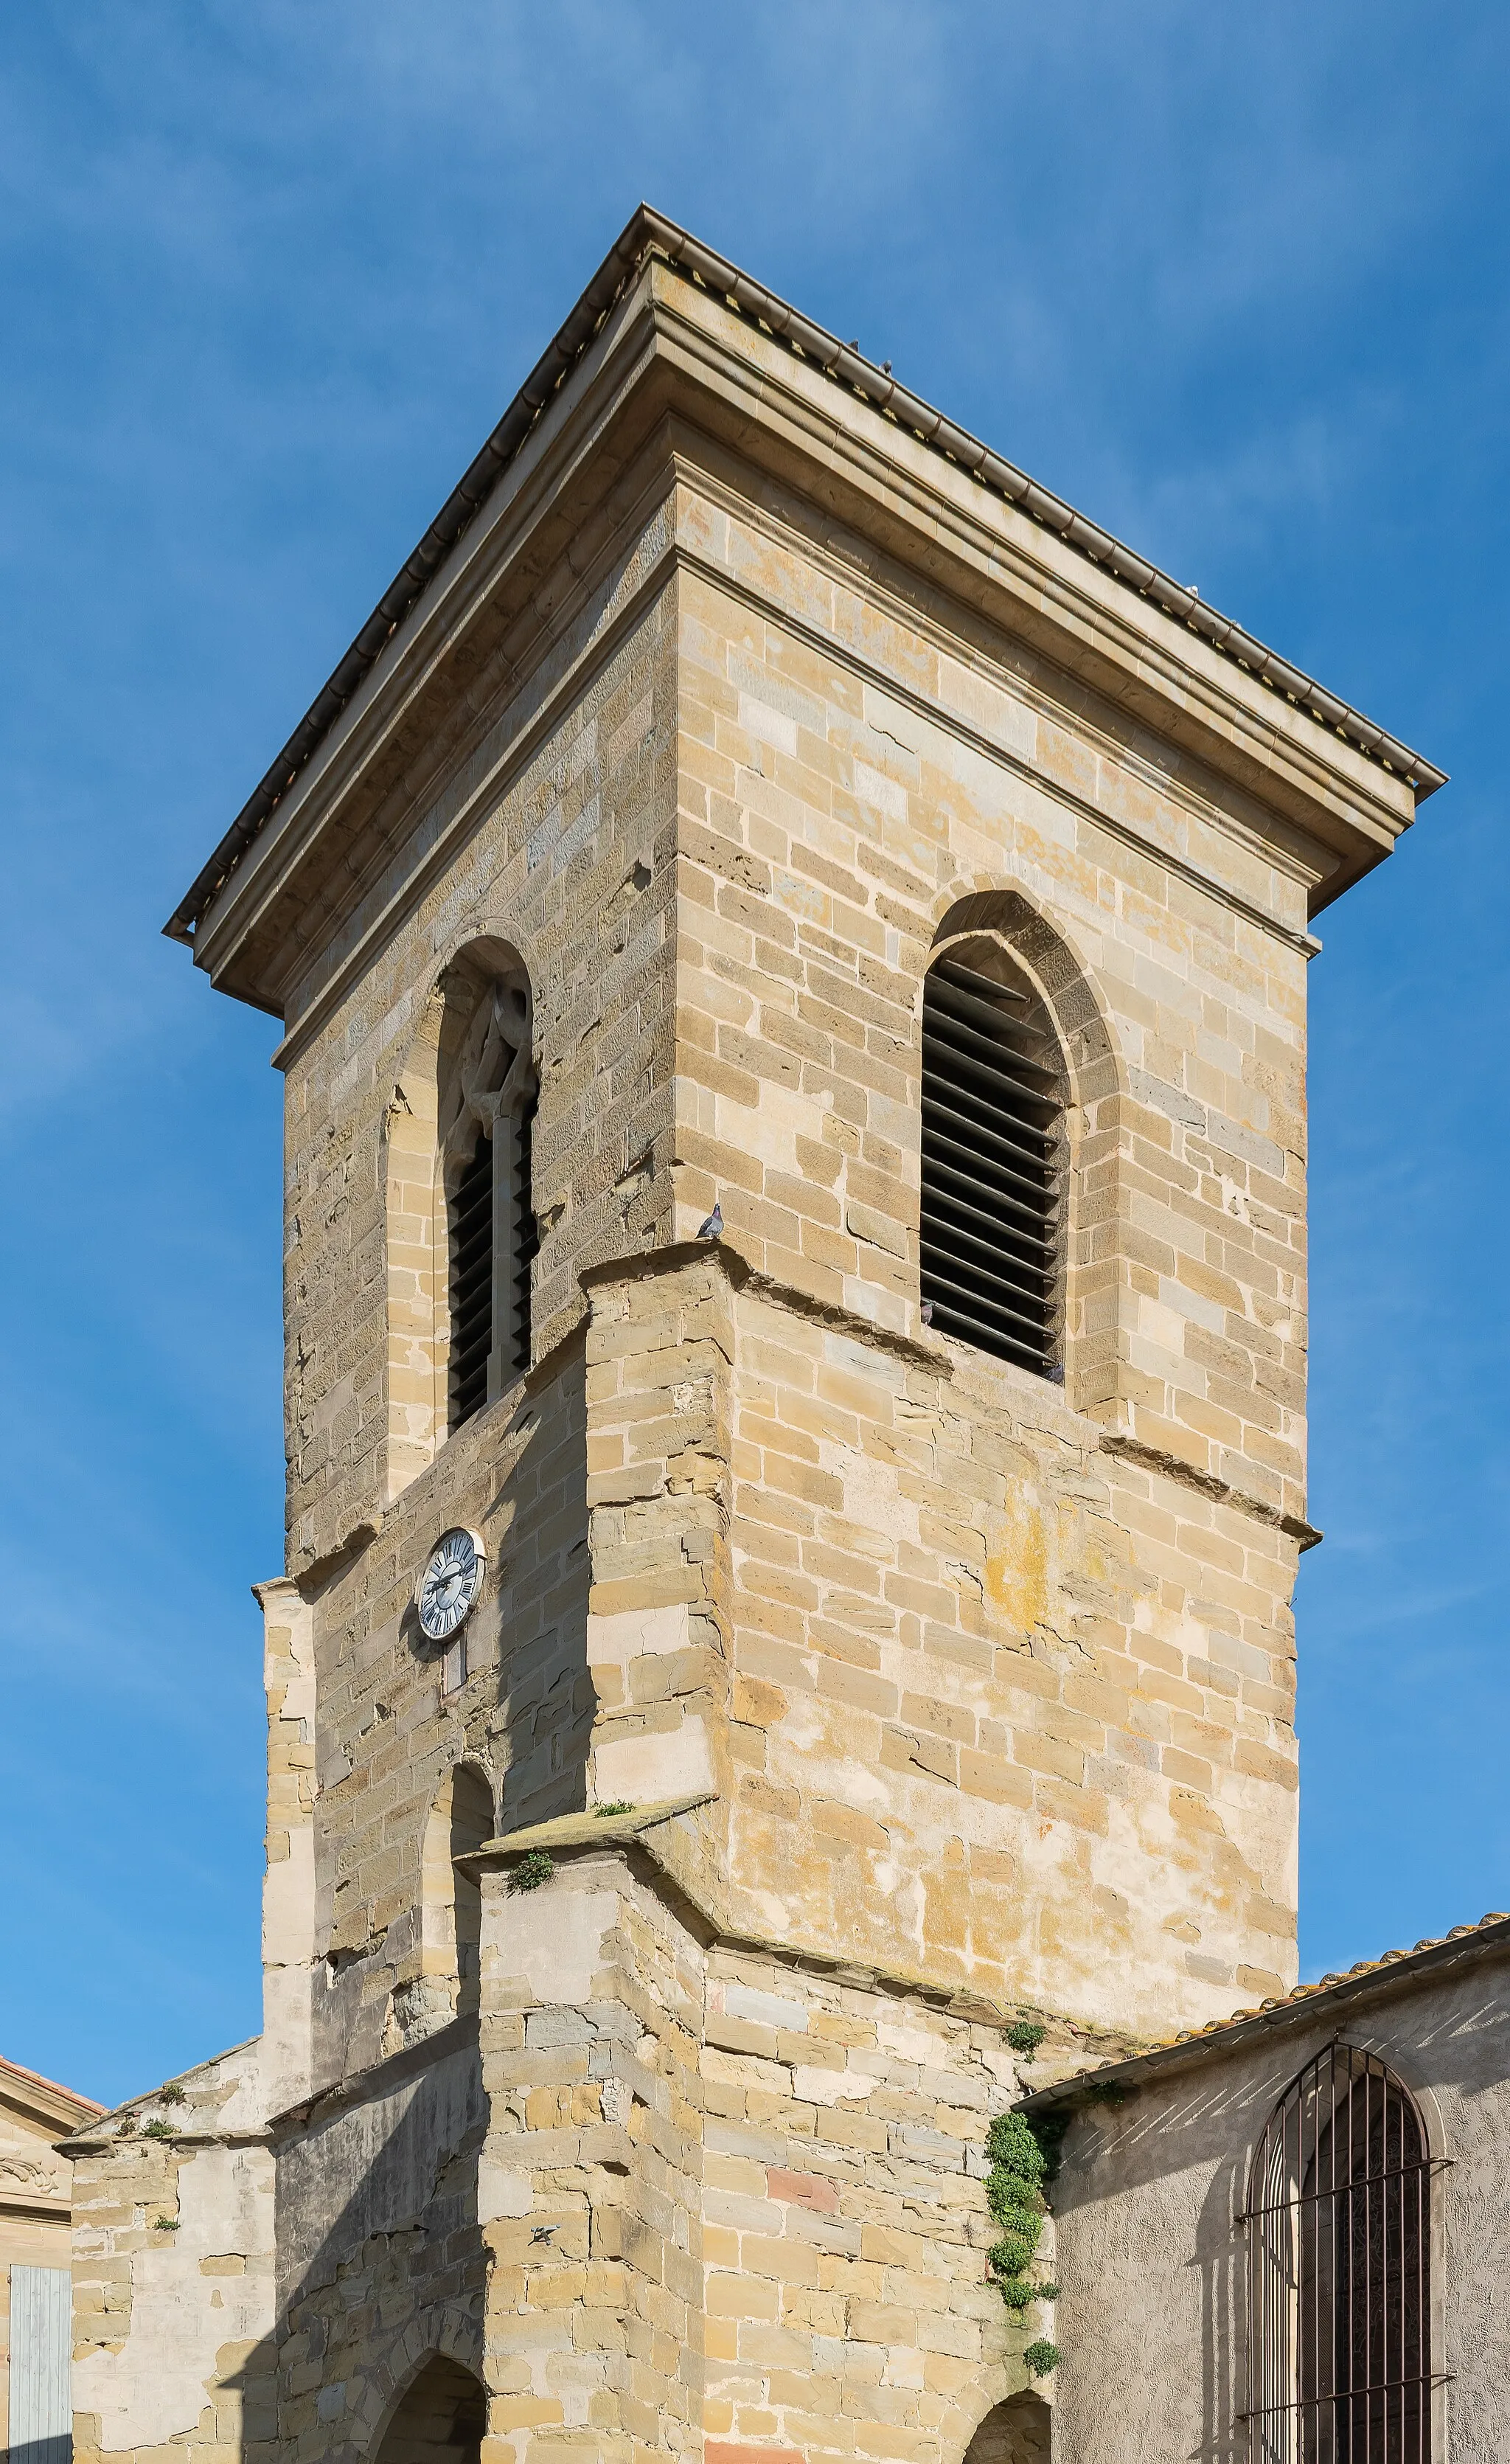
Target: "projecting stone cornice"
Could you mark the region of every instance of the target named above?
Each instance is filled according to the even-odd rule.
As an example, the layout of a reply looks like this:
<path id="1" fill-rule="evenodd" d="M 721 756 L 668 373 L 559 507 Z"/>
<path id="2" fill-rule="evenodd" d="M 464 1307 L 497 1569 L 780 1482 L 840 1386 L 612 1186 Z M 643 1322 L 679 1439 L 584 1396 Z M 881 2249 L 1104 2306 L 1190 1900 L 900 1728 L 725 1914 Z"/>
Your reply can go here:
<path id="1" fill-rule="evenodd" d="M 589 1809 L 504 1834 L 453 1860 L 478 1877 L 490 1870 L 514 1871 L 529 1857 L 541 1855 L 563 1865 L 608 1857 L 643 1859 L 643 1869 L 709 1952 L 755 1953 L 795 1971 L 917 2000 L 961 2020 L 1000 2030 L 1026 2016 L 1042 2021 L 1044 2032 L 1043 2068 L 1051 2075 L 1083 2049 L 1109 2062 L 1143 2052 L 1144 2039 L 1003 1994 L 998 1999 L 972 1983 L 926 1973 L 904 1965 L 850 1956 L 753 1929 L 722 1909 L 691 1880 L 685 1861 L 659 1837 L 682 1817 L 719 1802 L 716 1791 L 616 1810 Z"/>
<path id="2" fill-rule="evenodd" d="M 1380 860 L 1443 776 L 896 387 L 788 310 L 778 332 L 741 291 L 733 307 L 697 275 L 697 245 L 651 217 L 636 222 L 615 254 L 615 287 L 558 366 L 558 384 L 494 454 L 490 484 L 471 473 L 471 509 L 449 507 L 212 858 L 169 924 L 221 987 L 282 1016 L 312 959 L 445 794 L 450 840 L 585 683 L 688 550 L 666 520 L 616 583 L 612 569 L 655 520 L 676 480 L 741 503 L 755 522 L 784 525 L 808 555 L 859 594 L 878 593 L 952 645 L 1116 744 L 1116 759 L 1149 768 L 1174 800 L 1224 806 L 1224 826 L 1252 834 L 1278 868 L 1304 877 L 1314 910 Z M 532 718 L 474 793 L 467 767 L 512 706 Z"/>

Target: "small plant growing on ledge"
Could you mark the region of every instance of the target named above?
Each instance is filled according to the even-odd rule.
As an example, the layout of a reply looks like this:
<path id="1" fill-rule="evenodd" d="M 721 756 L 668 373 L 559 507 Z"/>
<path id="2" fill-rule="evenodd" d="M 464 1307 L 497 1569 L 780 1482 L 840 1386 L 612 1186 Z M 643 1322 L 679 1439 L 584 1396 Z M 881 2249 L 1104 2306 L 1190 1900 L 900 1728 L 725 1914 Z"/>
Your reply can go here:
<path id="1" fill-rule="evenodd" d="M 177 2080 L 168 2082 L 160 2089 L 158 2101 L 162 2103 L 169 2105 L 183 2103 L 186 2100 L 185 2090 Z"/>
<path id="2" fill-rule="evenodd" d="M 1042 2024 L 1026 2020 L 1019 2020 L 1008 2026 L 1005 2032 L 1005 2040 L 1011 2051 L 1031 2061 L 1048 2031 Z"/>
<path id="3" fill-rule="evenodd" d="M 1046 2211 L 1044 2189 L 1056 2171 L 1062 2128 L 1046 2122 L 1031 2123 L 1021 2112 L 1009 2112 L 992 2121 L 986 2141 L 991 2165 L 986 2186 L 988 2207 L 1003 2233 L 988 2254 L 988 2263 L 1007 2308 L 1021 2315 L 1034 2303 L 1055 2299 L 1058 2288 L 1031 2276 Z"/>
<path id="4" fill-rule="evenodd" d="M 173 2124 L 159 2116 L 148 2122 L 144 2126 L 142 2135 L 146 2138 L 161 2141 L 171 2141 L 176 2135 Z"/>
<path id="5" fill-rule="evenodd" d="M 1047 2339 L 1039 2339 L 1026 2347 L 1023 2354 L 1024 2363 L 1032 2375 L 1039 2377 L 1047 2375 L 1057 2367 L 1061 2358 L 1060 2348 Z"/>
<path id="6" fill-rule="evenodd" d="M 1126 2084 L 1115 2079 L 1104 2082 L 1092 2079 L 1085 2085 L 1084 2094 L 1086 2103 L 1098 2103 L 1112 2107 L 1118 2107 L 1129 2101 L 1129 2090 Z"/>
<path id="7" fill-rule="evenodd" d="M 138 2123 L 135 2114 L 127 2114 L 121 2119 L 117 2127 L 116 2136 L 120 2139 L 127 2139 L 137 2135 Z"/>
<path id="8" fill-rule="evenodd" d="M 511 1894 L 532 1891 L 539 1888 L 551 1880 L 555 1871 L 555 1862 L 549 1852 L 540 1848 L 524 1853 L 511 1873 L 508 1887 Z"/>
<path id="9" fill-rule="evenodd" d="M 619 1800 L 599 1805 L 595 1810 L 595 1818 L 603 1818 L 630 1814 L 636 1810 L 634 1802 L 626 1800 Z"/>
<path id="10" fill-rule="evenodd" d="M 155 2232 L 172 2233 L 180 2230 L 179 2221 L 159 2213 L 153 2220 L 152 2228 Z"/>

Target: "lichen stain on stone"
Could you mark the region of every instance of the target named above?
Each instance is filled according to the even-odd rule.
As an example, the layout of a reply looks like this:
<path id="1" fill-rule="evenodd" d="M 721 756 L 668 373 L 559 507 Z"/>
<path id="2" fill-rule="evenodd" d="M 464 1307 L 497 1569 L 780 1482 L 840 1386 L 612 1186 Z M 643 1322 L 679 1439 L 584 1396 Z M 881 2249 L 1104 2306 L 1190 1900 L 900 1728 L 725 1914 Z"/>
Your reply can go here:
<path id="1" fill-rule="evenodd" d="M 988 1539 L 984 1586 L 987 1600 L 1013 1632 L 1029 1637 L 1043 1619 L 1048 1608 L 1048 1538 L 1042 1510 L 1030 1491 L 1010 1492 L 1003 1513 L 995 1521 Z"/>

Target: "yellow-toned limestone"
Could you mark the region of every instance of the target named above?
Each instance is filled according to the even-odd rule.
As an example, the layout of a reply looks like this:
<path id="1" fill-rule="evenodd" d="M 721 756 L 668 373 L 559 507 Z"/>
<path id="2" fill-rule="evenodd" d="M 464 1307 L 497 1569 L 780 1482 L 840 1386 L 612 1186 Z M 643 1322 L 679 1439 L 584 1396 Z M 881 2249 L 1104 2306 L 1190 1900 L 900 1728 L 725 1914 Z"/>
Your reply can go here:
<path id="1" fill-rule="evenodd" d="M 1046 2030 L 1034 2075 L 1280 1993 L 1295 1979 L 1294 1583 L 1304 1521 L 1304 1010 L 1310 914 L 1386 853 L 1437 773 L 1269 687 L 1184 615 L 1032 516 L 824 361 L 641 219 L 562 342 L 561 383 L 520 411 L 512 457 L 317 743 L 189 901 L 195 957 L 219 986 L 281 1014 L 286 1084 L 288 1567 L 266 1587 L 269 1774 L 265 2034 L 192 2166 L 98 2138 L 78 2157 L 90 2455 L 274 2442 L 297 2464 L 631 2464 L 661 2454 L 722 2464 L 1020 2464 L 1048 2454 L 1048 2399 L 1020 2358 L 1048 2313 L 1010 2314 L 987 2269 L 986 2129 L 1018 2092 L 1014 2019 Z M 1053 1379 L 945 1334 L 920 1291 L 922 982 L 941 948 L 985 951 L 1046 1023 L 1063 1092 L 1061 1331 Z M 495 1337 L 485 1406 L 451 1428 L 453 1108 L 498 1096 L 464 1075 L 504 988 L 529 1024 L 507 1131 L 530 1155 L 520 1370 Z M 458 1639 L 427 1644 L 414 1600 L 428 1551 L 456 1524 L 485 1549 L 483 1595 Z M 172 2304 L 208 2307 L 135 2430 L 121 2389 L 145 2386 Z M 257 2275 L 232 2361 L 207 2324 L 235 2254 Z M 153 2197 L 194 2218 L 202 2277 L 151 2244 Z"/>

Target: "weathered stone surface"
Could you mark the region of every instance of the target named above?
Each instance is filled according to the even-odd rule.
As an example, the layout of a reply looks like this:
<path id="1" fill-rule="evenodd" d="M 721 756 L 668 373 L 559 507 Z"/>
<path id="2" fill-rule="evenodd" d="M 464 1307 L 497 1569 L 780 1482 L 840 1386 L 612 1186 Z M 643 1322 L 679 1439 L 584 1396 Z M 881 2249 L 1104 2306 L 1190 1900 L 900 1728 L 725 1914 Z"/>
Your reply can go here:
<path id="1" fill-rule="evenodd" d="M 1413 2096 L 1430 2162 L 1425 2258 L 1433 2387 L 1424 2409 L 1431 2455 L 1487 2459 L 1499 2450 L 1510 2353 L 1503 2298 L 1506 2241 L 1505 2167 L 1510 2142 L 1510 1971 L 1502 1923 L 1493 1943 L 1463 1942 L 1461 1960 L 1434 1960 L 1417 1974 L 1385 1962 L 1339 1996 L 1309 1996 L 1235 2039 L 1198 2040 L 1073 2116 L 1056 2190 L 1059 2340 L 1065 2355 L 1055 2380 L 1058 2432 L 1065 2454 L 1114 2464 L 1218 2448 L 1236 2436 L 1250 2402 L 1249 2232 L 1240 2220 L 1257 2200 L 1250 2170 L 1269 2117 L 1309 2060 L 1334 2044 L 1371 2052 Z M 1374 2190 L 1373 2260 L 1397 2252 L 1414 2195 L 1396 2181 Z M 1404 2371 L 1396 2319 L 1390 2347 L 1391 2377 Z M 1376 2171 L 1400 2162 L 1397 2145 L 1373 2158 Z M 1368 2297 L 1367 2281 L 1354 2287 L 1360 2315 Z M 1374 2407 L 1373 2440 L 1382 2445 L 1384 2425 Z"/>
<path id="2" fill-rule="evenodd" d="M 1307 902 L 1383 853 L 1414 808 L 1407 785 L 673 267 L 650 257 L 628 281 L 494 493 L 202 918 L 195 954 L 218 981 L 286 1021 L 288 1570 L 264 1589 L 270 1727 L 265 2038 L 246 2059 L 245 2215 L 232 2226 L 225 2155 L 87 2154 L 99 2387 L 135 2387 L 189 2280 L 145 2214 L 171 2196 L 211 2287 L 151 2402 L 101 2392 L 82 2442 L 92 2458 L 171 2443 L 277 2445 L 304 2464 L 359 2464 L 394 2433 L 467 2450 L 465 2372 L 487 2387 L 485 2463 L 852 2457 L 956 2464 L 982 2422 L 978 2464 L 1044 2453 L 1016 2323 L 988 2277 L 985 2133 L 1017 2092 L 1013 2016 L 1046 2029 L 1041 2067 L 1216 2014 L 1293 1979 L 1296 1812 L 1291 1595 L 1303 1524 L 1304 982 Z M 919 1297 L 921 986 L 932 952 L 961 933 L 988 936 L 1052 1022 L 1066 1088 L 1063 1384 L 945 1339 Z M 528 1365 L 451 1434 L 442 1100 L 460 995 L 528 984 L 535 1220 Z M 438 1654 L 418 1632 L 415 1582 L 450 1524 L 480 1533 L 489 1571 L 464 1639 Z M 222 2357 L 207 2322 L 239 2255 L 252 2282 Z"/>

